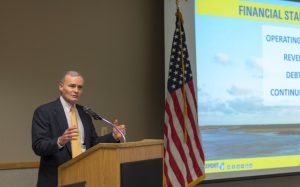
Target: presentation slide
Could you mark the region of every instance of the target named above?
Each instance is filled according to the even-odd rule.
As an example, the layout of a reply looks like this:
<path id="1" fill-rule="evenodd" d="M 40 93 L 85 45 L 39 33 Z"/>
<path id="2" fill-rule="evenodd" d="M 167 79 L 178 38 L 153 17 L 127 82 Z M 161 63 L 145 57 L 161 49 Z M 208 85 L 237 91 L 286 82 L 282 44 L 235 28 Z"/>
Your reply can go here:
<path id="1" fill-rule="evenodd" d="M 279 173 L 283 171 L 288 172 L 288 168 L 299 170 L 300 162 L 300 2 L 279 0 L 195 0 L 195 22 L 196 60 L 198 99 L 198 110 L 200 129 L 206 160 L 205 170 L 207 174 L 214 173 L 224 173 L 229 172 L 234 173 L 245 172 L 252 175 L 258 171 L 262 174 Z"/>

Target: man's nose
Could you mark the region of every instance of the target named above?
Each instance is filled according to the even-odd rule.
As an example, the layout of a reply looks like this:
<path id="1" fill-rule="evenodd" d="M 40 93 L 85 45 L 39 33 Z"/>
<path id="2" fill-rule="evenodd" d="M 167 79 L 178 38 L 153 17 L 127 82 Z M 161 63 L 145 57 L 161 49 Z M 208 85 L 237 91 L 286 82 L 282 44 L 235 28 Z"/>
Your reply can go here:
<path id="1" fill-rule="evenodd" d="M 75 92 L 78 92 L 79 90 L 78 86 L 77 88 L 76 86 L 74 89 Z"/>

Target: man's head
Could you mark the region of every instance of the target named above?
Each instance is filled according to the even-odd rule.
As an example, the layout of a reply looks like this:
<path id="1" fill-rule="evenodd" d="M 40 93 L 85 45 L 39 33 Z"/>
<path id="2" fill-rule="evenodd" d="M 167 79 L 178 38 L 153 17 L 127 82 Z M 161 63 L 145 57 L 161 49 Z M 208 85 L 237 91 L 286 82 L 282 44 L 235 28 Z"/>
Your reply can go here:
<path id="1" fill-rule="evenodd" d="M 67 71 L 61 80 L 59 84 L 59 90 L 61 95 L 69 104 L 73 105 L 77 103 L 82 93 L 83 89 L 84 80 L 80 73 L 75 71 Z"/>

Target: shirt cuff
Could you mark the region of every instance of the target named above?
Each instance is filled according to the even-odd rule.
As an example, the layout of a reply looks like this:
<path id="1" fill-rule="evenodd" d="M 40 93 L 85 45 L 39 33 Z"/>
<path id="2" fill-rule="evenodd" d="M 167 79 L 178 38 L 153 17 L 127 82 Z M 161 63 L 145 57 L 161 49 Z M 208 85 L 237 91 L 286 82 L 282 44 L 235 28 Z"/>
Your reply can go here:
<path id="1" fill-rule="evenodd" d="M 60 143 L 60 138 L 62 137 L 58 137 L 57 141 L 58 149 L 60 149 L 64 147 L 64 145 L 60 145 L 59 141 Z"/>

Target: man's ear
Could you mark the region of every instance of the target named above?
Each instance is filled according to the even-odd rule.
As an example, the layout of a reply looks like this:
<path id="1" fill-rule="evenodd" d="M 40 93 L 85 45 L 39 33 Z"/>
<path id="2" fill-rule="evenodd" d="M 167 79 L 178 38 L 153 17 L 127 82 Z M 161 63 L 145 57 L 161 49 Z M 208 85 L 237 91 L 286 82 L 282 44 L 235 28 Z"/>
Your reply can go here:
<path id="1" fill-rule="evenodd" d="M 63 87 L 63 84 L 61 83 L 59 83 L 59 91 L 62 91 Z"/>

